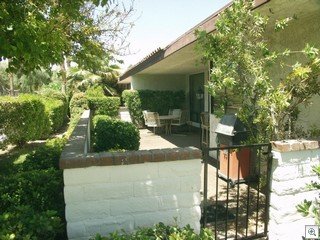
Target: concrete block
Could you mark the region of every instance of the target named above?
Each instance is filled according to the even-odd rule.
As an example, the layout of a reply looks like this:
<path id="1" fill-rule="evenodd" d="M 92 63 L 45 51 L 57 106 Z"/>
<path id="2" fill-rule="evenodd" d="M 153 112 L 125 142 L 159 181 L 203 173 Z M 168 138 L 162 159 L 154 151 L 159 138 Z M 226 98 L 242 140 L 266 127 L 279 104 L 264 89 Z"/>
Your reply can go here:
<path id="1" fill-rule="evenodd" d="M 86 236 L 86 230 L 85 226 L 83 222 L 68 222 L 67 225 L 67 231 L 68 239 L 80 239 L 82 237 Z"/>
<path id="2" fill-rule="evenodd" d="M 111 200 L 110 203 L 111 215 L 113 216 L 117 216 L 127 214 L 141 213 L 148 212 L 154 212 L 159 210 L 157 198 L 155 197 L 145 197 L 141 198 L 128 198 Z"/>
<path id="3" fill-rule="evenodd" d="M 100 201 L 96 202 L 88 201 L 87 202 L 83 202 L 79 203 L 71 204 L 66 205 L 66 218 L 68 222 L 73 222 L 82 221 L 90 219 L 101 219 L 105 218 L 110 217 L 110 202 L 108 201 Z"/>
<path id="4" fill-rule="evenodd" d="M 179 209 L 181 222 L 180 220 L 179 225 L 181 227 L 183 227 L 189 225 L 197 232 L 199 233 L 200 231 L 200 224 L 201 214 L 201 210 L 200 206 L 195 206 L 191 208 L 185 208 Z"/>
<path id="5" fill-rule="evenodd" d="M 82 186 L 65 186 L 64 189 L 64 196 L 65 202 L 66 204 L 71 203 L 80 202 L 84 201 L 84 190 Z"/>
<path id="6" fill-rule="evenodd" d="M 306 190 L 306 185 L 307 183 L 311 183 L 312 180 L 316 180 L 318 178 L 314 177 L 306 177 L 302 178 L 297 178 L 293 180 L 285 181 L 272 181 L 271 191 L 275 193 L 280 196 L 294 194 L 301 192 L 305 192 L 307 189 Z"/>
<path id="7" fill-rule="evenodd" d="M 186 177 L 181 177 L 180 180 L 180 184 L 181 188 L 180 191 L 183 192 L 200 192 L 201 186 L 201 178 L 200 173 L 199 175 L 195 175 Z"/>
<path id="8" fill-rule="evenodd" d="M 99 201 L 109 199 L 125 198 L 134 196 L 133 195 L 133 183 L 120 183 L 116 184 L 114 183 L 111 183 L 107 184 L 95 184 L 85 185 L 84 188 L 84 199 L 87 201 Z"/>
<path id="9" fill-rule="evenodd" d="M 110 168 L 101 166 L 99 167 L 92 166 L 94 167 L 82 168 L 68 169 L 64 170 L 64 181 L 65 185 L 80 185 L 85 184 L 98 183 L 109 182 L 110 180 Z"/>
<path id="10" fill-rule="evenodd" d="M 132 182 L 144 180 L 149 179 L 154 179 L 158 178 L 158 164 L 156 163 L 146 163 L 144 164 L 124 165 L 114 166 L 110 167 L 110 181 L 111 183 Z"/>
<path id="11" fill-rule="evenodd" d="M 164 162 L 159 164 L 159 175 L 161 178 L 173 176 L 190 176 L 194 175 L 198 173 L 200 175 L 202 167 L 201 161 L 197 160 L 181 160 L 183 161 Z"/>
<path id="12" fill-rule="evenodd" d="M 178 178 L 169 178 L 165 179 L 161 179 L 142 181 L 134 183 L 134 197 L 151 196 L 158 196 L 170 194 L 175 194 L 179 192 L 180 192 L 180 179 Z"/>
<path id="13" fill-rule="evenodd" d="M 155 224 L 159 224 L 157 223 L 162 222 L 165 224 L 169 224 L 172 225 L 176 223 L 175 218 L 177 222 L 181 221 L 180 216 L 179 209 L 174 209 L 176 210 L 172 210 L 157 212 L 148 213 L 136 214 L 132 215 L 134 216 L 135 226 L 138 227 L 138 226 L 145 227 L 151 227 Z"/>

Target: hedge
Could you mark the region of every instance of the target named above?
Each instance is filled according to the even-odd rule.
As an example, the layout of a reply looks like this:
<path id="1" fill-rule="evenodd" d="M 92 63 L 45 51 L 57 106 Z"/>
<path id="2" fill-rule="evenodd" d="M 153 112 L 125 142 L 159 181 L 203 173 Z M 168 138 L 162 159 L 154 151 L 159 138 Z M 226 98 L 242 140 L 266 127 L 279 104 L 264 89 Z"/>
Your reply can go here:
<path id="1" fill-rule="evenodd" d="M 50 122 L 51 132 L 55 132 L 59 130 L 64 125 L 67 115 L 68 107 L 66 102 L 64 102 L 61 100 L 50 98 L 44 98 L 42 100 L 45 106 L 46 112 L 48 115 Z"/>
<path id="2" fill-rule="evenodd" d="M 48 116 L 45 111 L 45 106 L 41 100 L 40 96 L 30 95 L 21 95 L 18 97 L 0 97 L 0 128 L 7 137 L 7 142 L 15 144 L 21 146 L 28 141 L 33 140 L 40 139 L 49 135 L 50 133 L 50 121 Z"/>
<path id="3" fill-rule="evenodd" d="M 140 138 L 139 131 L 135 125 L 131 123 L 122 121 L 118 119 L 114 119 L 108 116 L 104 115 L 96 115 L 93 119 L 93 126 L 94 128 L 93 133 L 94 139 L 93 137 L 94 142 L 93 146 L 96 152 L 102 151 L 117 150 L 138 150 L 140 145 Z"/>
<path id="4" fill-rule="evenodd" d="M 132 120 L 136 125 L 140 125 L 143 118 L 142 114 L 142 110 L 148 110 L 152 111 L 157 112 L 161 115 L 167 115 L 170 109 L 179 108 L 183 108 L 185 101 L 185 93 L 182 91 L 164 91 L 142 90 L 124 90 L 122 93 L 122 98 L 128 107 L 129 112 Z"/>
<path id="5" fill-rule="evenodd" d="M 120 98 L 118 97 L 87 97 L 88 101 L 89 109 L 93 111 L 93 115 L 107 115 L 111 117 L 117 117 L 120 104 Z"/>

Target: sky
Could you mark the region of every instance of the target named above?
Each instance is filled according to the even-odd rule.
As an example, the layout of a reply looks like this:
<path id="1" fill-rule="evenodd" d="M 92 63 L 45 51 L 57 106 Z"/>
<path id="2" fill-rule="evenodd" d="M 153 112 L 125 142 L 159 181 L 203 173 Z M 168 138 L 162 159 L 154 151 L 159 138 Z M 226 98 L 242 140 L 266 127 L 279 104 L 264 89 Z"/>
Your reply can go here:
<path id="1" fill-rule="evenodd" d="M 130 44 L 130 51 L 134 54 L 122 58 L 125 62 L 122 67 L 124 70 L 140 61 L 159 47 L 164 48 L 183 34 L 212 14 L 230 2 L 230 0 L 135 0 L 134 5 L 135 13 L 132 19 L 136 19 L 130 35 L 127 40 Z M 123 0 L 123 2 L 130 1 L 128 0 Z"/>

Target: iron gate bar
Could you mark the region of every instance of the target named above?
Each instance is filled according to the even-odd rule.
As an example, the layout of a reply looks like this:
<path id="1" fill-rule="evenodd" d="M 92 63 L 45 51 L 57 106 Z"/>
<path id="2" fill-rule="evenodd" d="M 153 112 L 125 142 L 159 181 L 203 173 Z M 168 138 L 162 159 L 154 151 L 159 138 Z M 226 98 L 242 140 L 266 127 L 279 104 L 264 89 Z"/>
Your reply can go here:
<path id="1" fill-rule="evenodd" d="M 208 201 L 208 164 L 216 168 L 215 200 L 215 208 L 213 208 L 214 218 L 214 233 L 215 239 L 218 239 L 218 212 L 219 190 L 219 180 L 224 180 L 227 182 L 225 212 L 225 224 L 224 228 L 225 232 L 224 237 L 228 239 L 228 223 L 235 224 L 235 239 L 255 239 L 267 236 L 267 225 L 269 217 L 268 215 L 269 209 L 269 192 L 270 188 L 269 184 L 271 165 L 271 144 L 267 143 L 261 144 L 239 145 L 230 146 L 216 147 L 209 148 L 208 146 L 203 146 L 204 168 L 204 190 L 202 227 L 206 227 L 208 223 L 208 215 L 207 208 L 209 204 Z M 231 192 L 230 191 L 230 186 L 232 189 L 232 180 L 230 174 L 230 152 L 236 149 L 240 150 L 243 148 L 249 148 L 257 153 L 255 160 L 259 162 L 254 164 L 254 174 L 258 176 L 253 176 L 252 169 L 253 165 L 250 162 L 249 177 L 240 174 L 242 165 L 241 164 L 245 159 L 244 155 L 239 154 L 240 157 L 237 166 L 237 178 L 235 180 L 237 184 L 236 195 L 236 212 L 235 221 L 230 219 L 233 214 L 230 213 L 230 218 L 229 216 Z M 244 237 L 240 237 L 239 233 L 242 228 L 239 223 L 240 219 L 240 199 L 241 190 L 240 192 L 240 183 L 244 182 L 247 183 L 246 212 L 242 212 L 241 215 L 246 214 L 245 219 L 245 230 Z M 263 207 L 260 202 L 262 197 L 261 192 L 261 188 L 259 179 L 261 175 L 261 162 L 265 153 L 268 154 L 266 158 L 267 163 L 266 190 L 264 201 L 265 204 L 263 212 Z M 220 151 L 224 151 L 227 152 L 227 179 L 224 179 L 219 173 L 221 165 L 220 156 Z M 214 159 L 208 155 L 211 150 L 216 152 L 217 159 Z M 249 213 L 256 220 L 255 224 L 249 224 Z M 259 224 L 262 220 L 264 225 L 263 232 L 259 232 Z M 252 207 L 250 207 L 250 196 L 252 196 L 253 201 L 256 197 L 256 203 L 252 202 Z M 249 236 L 249 225 L 251 226 L 254 234 Z M 259 214 L 262 210 L 262 214 L 259 221 Z M 257 184 L 252 185 L 253 179 Z M 267 152 L 264 151 L 267 146 Z M 251 157 L 252 153 L 251 151 L 249 157 Z M 241 180 L 242 176 L 244 181 Z"/>

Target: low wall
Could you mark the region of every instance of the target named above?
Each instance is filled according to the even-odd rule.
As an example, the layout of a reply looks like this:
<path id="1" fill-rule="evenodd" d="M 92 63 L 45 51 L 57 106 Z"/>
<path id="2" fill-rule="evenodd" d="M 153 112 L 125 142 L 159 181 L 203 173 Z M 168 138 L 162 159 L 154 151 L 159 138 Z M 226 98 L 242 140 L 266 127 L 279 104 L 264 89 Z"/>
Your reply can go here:
<path id="1" fill-rule="evenodd" d="M 154 150 L 132 151 L 121 153 L 111 153 L 107 152 L 97 153 L 85 153 L 87 127 L 84 125 L 89 122 L 90 113 L 83 116 L 63 151 L 60 160 L 60 167 L 63 171 L 65 188 L 64 192 L 66 208 L 67 230 L 69 240 L 78 239 L 86 239 L 99 233 L 105 235 L 114 231 L 123 229 L 127 231 L 131 231 L 140 226 L 151 227 L 155 224 L 161 222 L 168 224 L 176 223 L 181 227 L 190 224 L 196 231 L 200 231 L 200 223 L 201 211 L 200 207 L 201 199 L 200 195 L 201 181 L 201 162 L 202 154 L 200 150 L 192 147 Z"/>
<path id="2" fill-rule="evenodd" d="M 311 218 L 304 218 L 301 214 L 297 212 L 296 206 L 305 199 L 310 200 L 314 200 L 318 195 L 316 191 L 308 191 L 305 186 L 313 180 L 318 180 L 317 176 L 312 171 L 312 166 L 320 163 L 320 152 L 319 143 L 316 141 L 304 141 L 290 140 L 288 141 L 273 142 L 273 151 L 274 157 L 272 165 L 271 188 L 269 218 L 269 239 L 302 239 L 302 236 L 305 236 L 305 225 L 315 225 L 315 220 Z"/>

